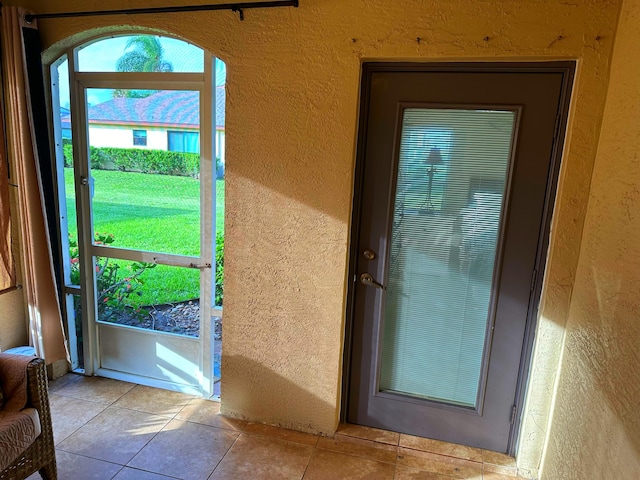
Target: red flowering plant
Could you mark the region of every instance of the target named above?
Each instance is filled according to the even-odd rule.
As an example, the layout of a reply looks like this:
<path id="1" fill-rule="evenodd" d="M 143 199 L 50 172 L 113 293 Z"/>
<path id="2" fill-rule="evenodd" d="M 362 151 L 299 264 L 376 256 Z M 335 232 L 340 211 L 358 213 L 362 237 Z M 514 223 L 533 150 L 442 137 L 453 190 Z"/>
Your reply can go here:
<path id="1" fill-rule="evenodd" d="M 142 296 L 140 289 L 144 283 L 144 279 L 140 277 L 147 269 L 154 268 L 155 264 L 139 262 L 133 262 L 129 265 L 122 265 L 112 259 L 104 257 L 96 257 L 95 267 L 98 319 L 107 322 L 111 317 L 120 314 L 125 314 L 143 318 L 148 315 L 148 311 L 139 307 L 132 299 L 133 295 Z M 72 284 L 76 285 L 80 283 L 79 253 L 77 240 L 71 237 L 69 239 L 70 255 L 70 279 Z M 113 234 L 95 232 L 94 245 L 109 245 L 114 243 L 115 238 Z"/>

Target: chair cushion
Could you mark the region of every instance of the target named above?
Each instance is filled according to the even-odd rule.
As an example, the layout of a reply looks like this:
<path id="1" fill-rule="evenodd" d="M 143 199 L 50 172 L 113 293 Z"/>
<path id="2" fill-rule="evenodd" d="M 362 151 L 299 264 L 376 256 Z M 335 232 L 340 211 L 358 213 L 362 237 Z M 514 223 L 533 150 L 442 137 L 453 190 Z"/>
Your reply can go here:
<path id="1" fill-rule="evenodd" d="M 28 408 L 17 412 L 0 411 L 0 471 L 2 471 L 16 460 L 35 440 L 41 432 L 40 421 L 37 410 L 32 408 Z"/>
<path id="2" fill-rule="evenodd" d="M 4 397 L 4 404 L 3 409 L 7 410 L 18 411 L 22 410 L 26 406 L 27 398 L 27 369 L 29 365 L 36 357 L 3 353 L 0 353 L 0 360 L 2 360 L 2 368 L 0 368 L 0 383 L 2 386 Z"/>

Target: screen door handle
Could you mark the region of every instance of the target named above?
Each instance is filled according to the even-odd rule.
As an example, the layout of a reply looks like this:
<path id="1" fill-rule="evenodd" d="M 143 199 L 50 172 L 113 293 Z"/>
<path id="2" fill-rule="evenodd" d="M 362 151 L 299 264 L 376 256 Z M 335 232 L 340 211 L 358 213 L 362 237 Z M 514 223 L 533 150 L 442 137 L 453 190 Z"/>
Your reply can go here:
<path id="1" fill-rule="evenodd" d="M 368 273 L 364 273 L 360 275 L 360 282 L 365 285 L 367 286 L 371 286 L 385 290 L 385 287 L 381 284 L 377 282 L 373 279 L 372 275 Z"/>

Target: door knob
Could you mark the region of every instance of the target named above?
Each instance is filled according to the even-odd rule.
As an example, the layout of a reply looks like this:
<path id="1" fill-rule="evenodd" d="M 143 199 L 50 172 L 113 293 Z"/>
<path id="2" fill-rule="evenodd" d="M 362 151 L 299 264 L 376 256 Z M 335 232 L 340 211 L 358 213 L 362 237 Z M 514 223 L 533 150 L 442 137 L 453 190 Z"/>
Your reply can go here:
<path id="1" fill-rule="evenodd" d="M 365 285 L 367 286 L 371 286 L 385 290 L 385 287 L 381 284 L 377 282 L 373 279 L 372 275 L 368 273 L 362 273 L 360 277 L 360 282 Z"/>

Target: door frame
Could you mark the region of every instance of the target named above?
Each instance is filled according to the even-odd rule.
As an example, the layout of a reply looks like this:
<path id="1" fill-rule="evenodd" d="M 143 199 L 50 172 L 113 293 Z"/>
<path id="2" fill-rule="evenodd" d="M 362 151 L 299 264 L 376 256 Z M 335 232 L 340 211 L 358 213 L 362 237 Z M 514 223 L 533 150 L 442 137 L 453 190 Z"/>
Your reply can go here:
<path id="1" fill-rule="evenodd" d="M 409 62 L 362 62 L 355 167 L 354 172 L 348 269 L 348 282 L 345 315 L 345 332 L 343 352 L 342 393 L 340 421 L 346 422 L 350 394 L 349 385 L 352 373 L 352 360 L 354 333 L 355 295 L 357 280 L 358 239 L 360 235 L 360 221 L 362 210 L 363 183 L 367 134 L 366 127 L 369 111 L 371 76 L 375 72 L 418 73 L 442 72 L 455 73 L 561 73 L 563 77 L 549 170 L 546 187 L 542 221 L 537 246 L 534 275 L 529 303 L 515 398 L 515 406 L 508 445 L 508 454 L 515 455 L 518 444 L 521 423 L 532 360 L 540 299 L 542 291 L 550 233 L 569 112 L 572 88 L 575 75 L 576 61 L 562 61 L 534 62 L 431 62 L 427 63 Z"/>
<path id="2" fill-rule="evenodd" d="M 215 133 L 215 108 L 216 104 L 215 67 L 216 57 L 207 50 L 192 44 L 203 52 L 203 72 L 93 72 L 77 70 L 79 50 L 92 43 L 118 36 L 153 35 L 158 33 L 143 31 L 116 30 L 89 38 L 64 50 L 48 67 L 54 134 L 57 139 L 61 137 L 59 117 L 56 113 L 59 109 L 58 86 L 51 83 L 52 72 L 63 60 L 68 62 L 70 110 L 76 121 L 71 124 L 73 148 L 74 188 L 78 225 L 78 248 L 80 252 L 80 285 L 69 285 L 65 280 L 64 295 L 78 295 L 85 310 L 82 320 L 84 368 L 75 370 L 88 376 L 97 375 L 188 393 L 209 398 L 214 395 L 213 343 L 210 318 L 212 314 L 215 283 L 214 279 L 216 188 L 214 167 L 217 137 Z M 87 188 L 83 189 L 82 178 L 89 178 L 89 129 L 85 91 L 92 88 L 146 88 L 162 90 L 186 90 L 199 92 L 200 133 L 199 138 L 201 160 L 208 160 L 201 162 L 200 215 L 200 256 L 190 256 L 98 246 L 93 244 L 91 204 Z M 171 334 L 165 335 L 171 341 L 177 340 L 194 348 L 198 356 L 197 366 L 198 370 L 197 382 L 192 385 L 179 382 L 161 380 L 102 367 L 100 360 L 99 331 L 96 309 L 86 308 L 87 304 L 95 304 L 93 257 L 97 255 L 137 261 L 198 269 L 200 273 L 200 330 L 197 338 Z M 65 312 L 64 317 L 72 348 L 71 355 L 76 364 L 78 355 L 74 325 L 69 324 L 69 315 Z M 128 330 L 144 336 L 163 335 L 162 332 L 140 330 L 133 328 L 107 325 L 107 328 Z M 59 144 L 54 155 L 57 171 L 61 168 L 62 148 Z M 68 265 L 68 244 L 62 238 L 63 262 Z M 61 190 L 57 200 L 64 206 L 64 190 Z M 160 33 L 161 37 L 186 41 L 165 33 Z M 71 308 L 66 300 L 62 306 L 67 311 Z"/>

